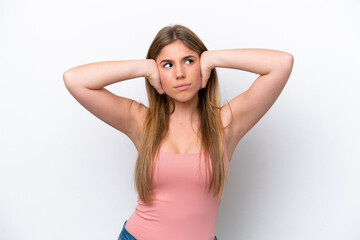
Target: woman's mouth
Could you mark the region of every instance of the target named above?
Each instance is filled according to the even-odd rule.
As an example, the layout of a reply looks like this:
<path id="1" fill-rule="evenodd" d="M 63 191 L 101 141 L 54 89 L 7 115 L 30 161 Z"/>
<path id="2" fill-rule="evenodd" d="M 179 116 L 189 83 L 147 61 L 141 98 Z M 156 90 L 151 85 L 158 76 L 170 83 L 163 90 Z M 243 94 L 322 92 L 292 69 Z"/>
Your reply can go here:
<path id="1" fill-rule="evenodd" d="M 182 85 L 178 85 L 177 87 L 174 87 L 175 89 L 180 90 L 185 90 L 189 88 L 191 84 L 180 84 Z"/>

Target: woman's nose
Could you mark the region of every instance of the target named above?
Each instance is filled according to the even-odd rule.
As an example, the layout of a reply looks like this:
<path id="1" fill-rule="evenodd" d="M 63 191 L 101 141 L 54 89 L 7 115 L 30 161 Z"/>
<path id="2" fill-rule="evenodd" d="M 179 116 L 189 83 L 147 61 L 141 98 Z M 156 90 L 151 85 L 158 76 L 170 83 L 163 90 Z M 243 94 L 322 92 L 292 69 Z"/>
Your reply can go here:
<path id="1" fill-rule="evenodd" d="M 184 78 L 185 73 L 184 72 L 181 66 L 178 66 L 176 69 L 176 77 L 177 79 L 182 78 Z"/>

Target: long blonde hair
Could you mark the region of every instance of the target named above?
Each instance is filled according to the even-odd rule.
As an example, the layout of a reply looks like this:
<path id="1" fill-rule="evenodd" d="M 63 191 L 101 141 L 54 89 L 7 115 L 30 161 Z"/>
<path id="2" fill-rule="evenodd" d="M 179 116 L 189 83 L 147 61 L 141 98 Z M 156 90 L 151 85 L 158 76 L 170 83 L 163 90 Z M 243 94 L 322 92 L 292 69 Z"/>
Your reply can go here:
<path id="1" fill-rule="evenodd" d="M 211 189 L 214 188 L 213 196 L 223 195 L 226 179 L 226 168 L 224 156 L 224 143 L 223 145 L 224 132 L 220 114 L 220 97 L 218 79 L 216 69 L 213 69 L 206 86 L 198 91 L 199 99 L 198 109 L 200 114 L 200 121 L 201 149 L 205 149 L 205 165 L 208 173 L 211 177 L 208 192 L 210 193 Z M 153 199 L 152 192 L 152 186 L 154 173 L 155 157 L 158 153 L 161 141 L 168 131 L 170 114 L 170 104 L 172 104 L 174 112 L 175 105 L 172 99 L 168 100 L 165 94 L 159 94 L 145 77 L 146 87 L 149 105 L 149 110 L 146 117 L 142 135 L 141 144 L 136 163 L 134 175 L 136 189 L 141 200 L 145 203 L 152 203 Z M 165 46 L 177 40 L 181 40 L 185 45 L 197 53 L 201 56 L 201 52 L 207 51 L 206 47 L 196 34 L 186 27 L 181 25 L 174 25 L 162 28 L 155 37 L 148 51 L 146 58 L 155 60 Z M 212 176 L 209 166 L 211 160 L 212 167 Z"/>

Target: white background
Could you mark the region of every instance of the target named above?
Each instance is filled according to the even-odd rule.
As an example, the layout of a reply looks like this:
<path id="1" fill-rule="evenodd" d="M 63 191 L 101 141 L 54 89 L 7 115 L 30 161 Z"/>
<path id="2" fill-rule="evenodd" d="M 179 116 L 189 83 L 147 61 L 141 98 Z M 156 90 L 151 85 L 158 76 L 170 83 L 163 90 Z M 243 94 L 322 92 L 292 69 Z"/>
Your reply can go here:
<path id="1" fill-rule="evenodd" d="M 360 2 L 355 0 L 340 1 L 318 0 L 290 1 L 286 0 L 260 1 L 109 1 L 11 1 L 0 1 L 0 160 L 0 239 L 55 240 L 66 239 L 117 239 L 124 222 L 135 210 L 137 195 L 134 188 L 133 175 L 137 152 L 130 139 L 125 135 L 102 122 L 79 104 L 68 92 L 63 82 L 63 73 L 72 67 L 93 62 L 112 60 L 144 59 L 149 46 L 158 31 L 166 25 L 180 23 L 192 29 L 204 42 L 209 50 L 241 48 L 265 48 L 290 52 L 294 57 L 293 72 L 281 95 L 270 110 L 240 142 L 232 158 L 226 188 L 217 219 L 217 235 L 220 240 L 360 240 L 360 164 L 359 137 L 360 131 L 359 84 Z M 258 75 L 238 70 L 218 68 L 222 102 L 229 101 L 249 87 Z M 134 99 L 148 106 L 144 78 L 139 78 L 106 87 L 116 94 Z"/>

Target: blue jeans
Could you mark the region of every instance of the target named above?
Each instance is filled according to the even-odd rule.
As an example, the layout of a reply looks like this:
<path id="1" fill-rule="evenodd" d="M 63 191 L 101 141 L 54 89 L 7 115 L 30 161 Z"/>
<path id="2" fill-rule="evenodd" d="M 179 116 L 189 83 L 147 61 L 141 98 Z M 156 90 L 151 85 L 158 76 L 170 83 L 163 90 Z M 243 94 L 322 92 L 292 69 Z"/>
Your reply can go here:
<path id="1" fill-rule="evenodd" d="M 127 221 L 126 220 L 123 226 L 122 230 L 119 236 L 118 240 L 138 240 L 128 232 L 125 228 L 125 226 Z M 217 237 L 215 236 L 214 240 L 217 240 Z"/>

